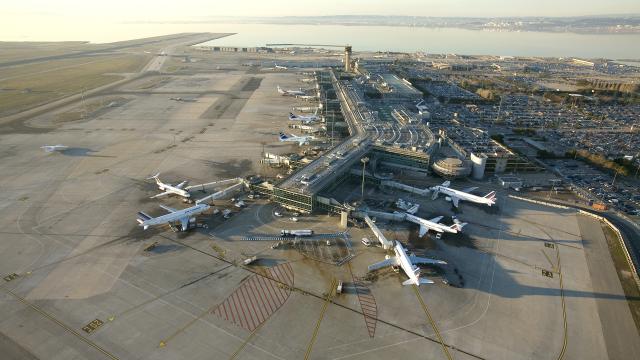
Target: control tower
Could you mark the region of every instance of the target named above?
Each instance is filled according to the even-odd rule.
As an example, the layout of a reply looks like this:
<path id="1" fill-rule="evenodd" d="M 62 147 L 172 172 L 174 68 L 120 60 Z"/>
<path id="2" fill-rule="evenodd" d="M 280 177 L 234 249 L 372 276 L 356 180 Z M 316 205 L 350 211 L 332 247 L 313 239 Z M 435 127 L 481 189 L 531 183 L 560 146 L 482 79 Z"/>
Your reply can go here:
<path id="1" fill-rule="evenodd" d="M 347 72 L 351 72 L 352 68 L 351 67 L 351 63 L 352 47 L 351 45 L 347 45 L 345 46 L 344 59 L 344 71 Z"/>

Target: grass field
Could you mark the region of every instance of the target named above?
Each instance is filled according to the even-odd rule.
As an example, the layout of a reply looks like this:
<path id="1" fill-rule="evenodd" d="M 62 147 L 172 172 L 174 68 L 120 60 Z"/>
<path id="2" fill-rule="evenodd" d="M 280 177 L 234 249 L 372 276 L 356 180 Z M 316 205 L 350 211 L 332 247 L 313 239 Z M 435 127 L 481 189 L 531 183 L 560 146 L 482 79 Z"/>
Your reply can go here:
<path id="1" fill-rule="evenodd" d="M 631 274 L 631 269 L 627 261 L 620 243 L 614 231 L 607 225 L 603 224 L 603 229 L 615 267 L 622 285 L 625 294 L 628 300 L 628 303 L 636 326 L 640 331 L 640 299 L 640 292 Z"/>
<path id="2" fill-rule="evenodd" d="M 68 42 L 0 42 L 0 63 L 18 60 L 57 55 L 68 53 L 74 51 L 81 51 L 90 50 L 98 47 L 94 45 L 87 44 L 84 42 L 75 42 L 72 41 Z"/>
<path id="3" fill-rule="evenodd" d="M 62 70 L 68 68 L 75 67 L 86 64 L 95 63 L 100 61 L 104 61 L 105 58 L 115 56 L 112 54 L 106 54 L 99 56 L 90 56 L 78 58 L 72 58 L 56 60 L 51 60 L 44 62 L 40 62 L 10 67 L 0 68 L 0 82 L 19 78 L 32 75 L 41 75 Z"/>
<path id="4" fill-rule="evenodd" d="M 57 70 L 43 73 L 33 73 L 29 75 L 24 75 L 0 81 L 0 116 L 6 116 L 71 95 L 105 85 L 123 78 L 116 73 L 125 73 L 138 72 L 149 60 L 152 55 L 140 54 L 126 54 L 124 55 L 116 55 L 98 58 L 84 58 L 77 66 L 63 67 Z M 42 71 L 45 64 L 32 64 L 24 67 L 33 67 Z"/>

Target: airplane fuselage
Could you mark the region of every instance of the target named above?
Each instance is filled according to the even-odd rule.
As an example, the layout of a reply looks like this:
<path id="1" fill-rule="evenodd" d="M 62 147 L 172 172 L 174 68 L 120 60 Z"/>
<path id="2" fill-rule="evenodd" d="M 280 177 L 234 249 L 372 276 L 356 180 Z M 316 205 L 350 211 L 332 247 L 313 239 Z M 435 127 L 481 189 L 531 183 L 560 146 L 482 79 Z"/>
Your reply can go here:
<path id="1" fill-rule="evenodd" d="M 167 191 L 179 196 L 187 198 L 191 198 L 191 194 L 187 191 L 173 186 L 169 184 L 164 184 L 164 183 L 158 185 L 159 190 L 163 191 Z"/>
<path id="2" fill-rule="evenodd" d="M 442 233 L 442 232 L 455 233 L 459 233 L 457 229 L 449 226 L 438 223 L 421 218 L 407 213 L 405 218 L 409 221 L 425 227 L 431 230 Z"/>
<path id="3" fill-rule="evenodd" d="M 145 229 L 149 226 L 154 225 L 158 225 L 172 222 L 181 221 L 185 218 L 189 218 L 196 215 L 208 210 L 211 207 L 207 204 L 197 204 L 197 205 L 184 209 L 167 214 L 140 222 L 140 226 L 143 226 Z"/>
<path id="4" fill-rule="evenodd" d="M 442 186 L 435 186 L 438 192 L 449 196 L 458 198 L 459 200 L 468 201 L 481 204 L 485 204 L 490 206 L 496 203 L 491 199 L 471 194 L 457 190 Z"/>
<path id="5" fill-rule="evenodd" d="M 419 270 L 417 270 L 411 262 L 405 250 L 401 244 L 398 241 L 394 249 L 395 254 L 399 260 L 400 266 L 405 273 L 412 282 L 417 285 L 420 283 L 419 278 Z"/>

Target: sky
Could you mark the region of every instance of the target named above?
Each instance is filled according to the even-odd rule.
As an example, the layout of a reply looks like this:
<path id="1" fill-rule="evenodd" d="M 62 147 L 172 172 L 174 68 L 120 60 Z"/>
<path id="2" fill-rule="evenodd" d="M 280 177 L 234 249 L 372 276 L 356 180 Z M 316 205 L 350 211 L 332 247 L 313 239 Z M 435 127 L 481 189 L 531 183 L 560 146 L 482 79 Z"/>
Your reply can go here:
<path id="1" fill-rule="evenodd" d="M 277 16 L 340 15 L 360 14 L 373 15 L 399 15 L 469 17 L 518 16 L 576 16 L 602 14 L 640 14 L 640 0 L 634 0 L 392 0 L 280 0 L 276 1 L 254 0 L 114 0 L 107 1 L 86 0 L 20 0 L 16 1 L 4 1 L 0 15 L 0 22 L 22 20 L 27 25 L 37 25 L 38 19 L 48 18 L 69 19 L 96 19 L 106 22 L 131 21 L 139 20 L 152 21 L 197 19 L 206 16 Z"/>
<path id="2" fill-rule="evenodd" d="M 445 17 L 560 16 L 576 16 L 610 14 L 640 14 L 640 0 L 331 0 L 104 0 L 3 0 L 0 13 L 0 41 L 53 41 L 84 40 L 94 42 L 106 42 L 183 32 L 230 32 L 241 31 L 235 27 L 224 26 L 226 22 L 214 21 L 211 17 L 258 17 L 336 15 L 399 15 Z"/>

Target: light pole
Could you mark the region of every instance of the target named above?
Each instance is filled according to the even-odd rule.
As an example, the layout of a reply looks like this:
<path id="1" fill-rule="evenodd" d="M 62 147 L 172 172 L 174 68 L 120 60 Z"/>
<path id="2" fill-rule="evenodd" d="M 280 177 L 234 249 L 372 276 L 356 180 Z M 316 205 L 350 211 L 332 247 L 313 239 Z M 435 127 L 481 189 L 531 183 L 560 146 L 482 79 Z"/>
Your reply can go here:
<path id="1" fill-rule="evenodd" d="M 366 165 L 369 160 L 369 158 L 368 157 L 364 157 L 360 159 L 363 164 L 362 173 L 361 196 L 361 201 L 364 202 L 364 195 L 365 177 L 365 169 Z"/>

